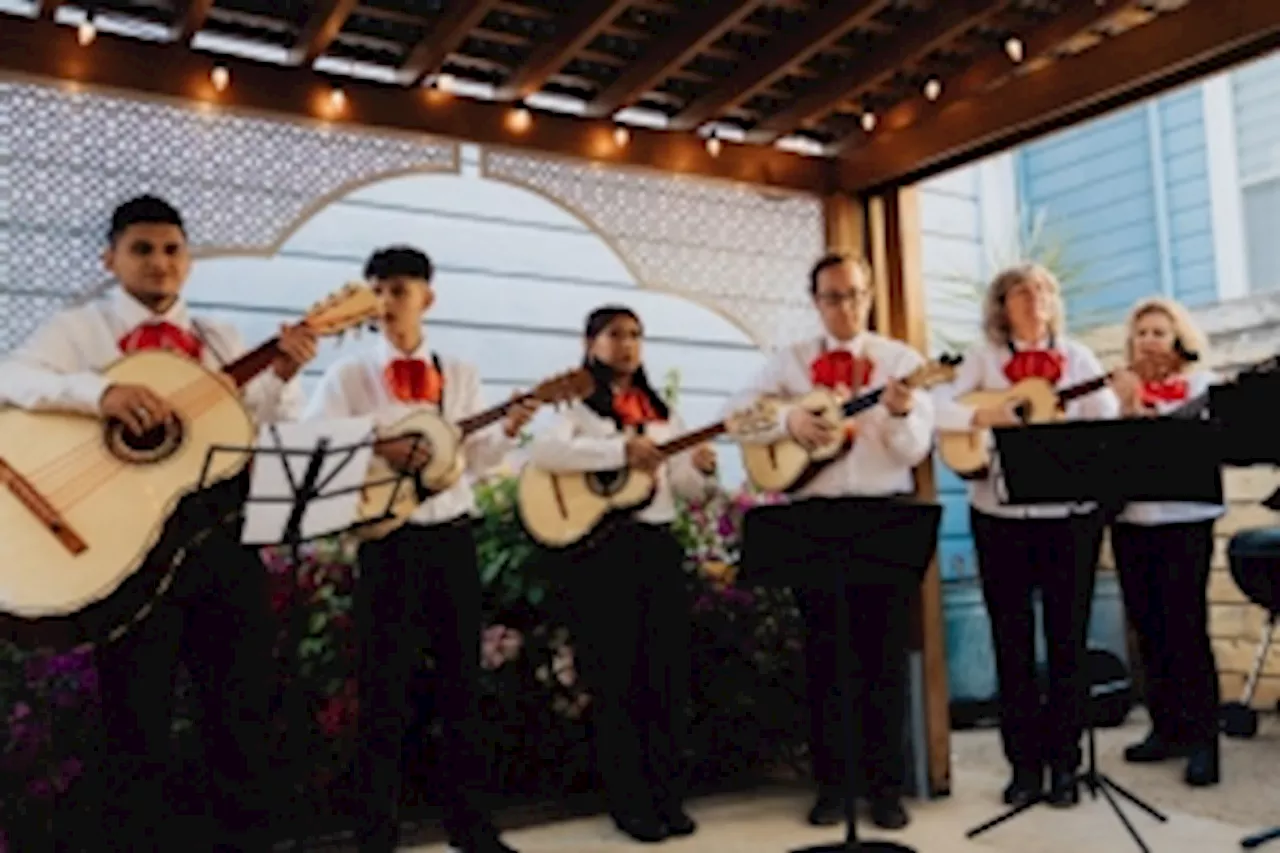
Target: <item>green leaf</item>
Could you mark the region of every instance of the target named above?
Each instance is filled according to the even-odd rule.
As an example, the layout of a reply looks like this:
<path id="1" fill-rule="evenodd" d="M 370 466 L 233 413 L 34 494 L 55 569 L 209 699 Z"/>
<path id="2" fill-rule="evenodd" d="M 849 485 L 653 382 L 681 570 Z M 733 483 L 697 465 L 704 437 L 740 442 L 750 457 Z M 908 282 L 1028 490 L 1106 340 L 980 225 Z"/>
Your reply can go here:
<path id="1" fill-rule="evenodd" d="M 328 618 L 326 614 L 322 612 L 316 612 L 311 615 L 308 625 L 309 633 L 316 634 L 323 632 L 328 622 Z"/>

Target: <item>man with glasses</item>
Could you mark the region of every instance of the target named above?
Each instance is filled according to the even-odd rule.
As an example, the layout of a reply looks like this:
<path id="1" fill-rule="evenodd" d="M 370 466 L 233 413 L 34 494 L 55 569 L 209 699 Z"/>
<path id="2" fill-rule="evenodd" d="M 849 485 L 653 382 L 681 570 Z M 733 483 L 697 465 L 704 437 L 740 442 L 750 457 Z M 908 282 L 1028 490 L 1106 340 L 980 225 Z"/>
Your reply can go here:
<path id="1" fill-rule="evenodd" d="M 922 356 L 904 344 L 868 331 L 872 297 L 870 269 L 863 259 L 833 254 L 821 258 L 812 269 L 808 288 L 825 333 L 778 351 L 743 393 L 729 402 L 728 412 L 764 396 L 796 398 L 821 385 L 847 398 L 885 387 L 880 402 L 844 427 L 850 448 L 792 496 L 798 501 L 911 494 L 914 490 L 913 468 L 930 455 L 935 418 L 930 396 L 909 388 L 899 380 L 923 364 Z M 810 746 L 818 797 L 809 815 L 809 822 L 823 827 L 844 820 L 845 749 L 839 697 L 842 688 L 853 691 L 862 794 L 869 798 L 873 823 L 884 829 L 901 829 L 909 820 L 901 800 L 906 768 L 904 741 L 906 654 L 910 594 L 894 586 L 850 586 L 848 605 L 851 618 L 850 672 L 837 673 L 835 593 L 807 589 L 795 591 L 806 626 L 806 663 L 811 714 Z M 758 440 L 775 440 L 788 434 L 804 446 L 817 447 L 834 438 L 830 424 L 801 407 L 783 406 L 775 438 L 760 436 Z M 840 565 L 831 571 L 858 572 L 858 566 Z"/>

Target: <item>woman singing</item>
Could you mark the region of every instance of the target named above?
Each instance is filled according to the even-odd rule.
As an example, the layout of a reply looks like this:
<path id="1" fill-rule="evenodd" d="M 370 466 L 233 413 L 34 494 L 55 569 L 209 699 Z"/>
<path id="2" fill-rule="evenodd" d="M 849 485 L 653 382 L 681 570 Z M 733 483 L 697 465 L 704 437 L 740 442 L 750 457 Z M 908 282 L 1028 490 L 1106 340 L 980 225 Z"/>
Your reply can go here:
<path id="1" fill-rule="evenodd" d="M 605 306 L 589 315 L 585 329 L 586 365 L 596 376 L 596 391 L 590 398 L 567 408 L 558 423 L 537 437 L 530 448 L 533 463 L 552 471 L 614 471 L 629 466 L 658 474 L 656 498 L 645 509 L 571 556 L 566 583 L 575 615 L 577 647 L 593 700 L 596 752 L 613 818 L 619 829 L 638 841 L 652 842 L 693 833 L 696 826 L 683 809 L 685 774 L 682 764 L 688 684 L 690 606 L 683 566 L 684 553 L 670 529 L 676 513 L 673 492 L 687 499 L 705 499 L 715 487 L 715 454 L 708 445 L 664 461 L 656 445 L 685 432 L 682 422 L 649 385 L 642 363 L 642 326 L 636 314 L 623 306 Z"/>
<path id="2" fill-rule="evenodd" d="M 1218 679 L 1207 624 L 1207 585 L 1210 573 L 1214 520 L 1225 512 L 1222 505 L 1185 502 L 1136 502 L 1128 504 L 1111 528 L 1111 539 L 1128 617 L 1138 636 L 1152 730 L 1146 739 L 1126 749 L 1125 758 L 1132 763 L 1151 763 L 1178 757 L 1188 758 L 1184 779 L 1191 786 L 1209 786 L 1219 782 Z M 1134 307 L 1127 324 L 1126 352 L 1128 368 L 1113 381 L 1125 417 L 1164 415 L 1205 392 L 1216 379 L 1200 366 L 1206 357 L 1204 339 L 1180 305 L 1166 299 L 1148 299 Z"/>
<path id="3" fill-rule="evenodd" d="M 1023 804 L 1045 796 L 1045 769 L 1049 770 L 1048 802 L 1068 808 L 1079 802 L 1075 774 L 1081 760 L 1080 742 L 1087 702 L 1086 633 L 1102 527 L 1096 504 L 1014 505 L 1003 502 L 999 473 L 969 482 L 970 515 L 984 597 L 991 623 L 999 683 L 1002 743 L 1014 774 L 1003 795 L 1008 804 Z M 942 432 L 1017 425 L 1017 418 L 1006 406 L 975 410 L 954 399 L 973 390 L 1002 390 L 1033 376 L 1061 389 L 1104 374 L 1096 357 L 1083 345 L 1064 336 L 1060 285 L 1049 270 L 1029 263 L 1001 272 L 988 288 L 984 308 L 984 340 L 968 352 L 951 385 L 937 389 L 937 428 Z M 1119 415 L 1116 394 L 1105 388 L 1070 401 L 1065 412 L 1068 419 L 1109 419 Z M 1049 678 L 1048 695 L 1043 703 L 1037 677 L 1033 592 L 1040 590 Z M 993 459 L 991 468 L 998 472 L 1000 459 Z"/>

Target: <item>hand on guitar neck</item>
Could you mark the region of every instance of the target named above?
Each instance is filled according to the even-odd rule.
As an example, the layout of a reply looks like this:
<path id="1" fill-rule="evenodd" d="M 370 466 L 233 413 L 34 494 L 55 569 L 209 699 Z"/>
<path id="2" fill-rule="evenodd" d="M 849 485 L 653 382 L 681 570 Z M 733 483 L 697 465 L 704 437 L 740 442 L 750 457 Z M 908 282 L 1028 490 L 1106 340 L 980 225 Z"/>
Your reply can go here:
<path id="1" fill-rule="evenodd" d="M 637 435 L 627 439 L 625 447 L 627 466 L 648 474 L 652 474 L 660 467 L 665 457 L 656 444 L 646 437 Z"/>

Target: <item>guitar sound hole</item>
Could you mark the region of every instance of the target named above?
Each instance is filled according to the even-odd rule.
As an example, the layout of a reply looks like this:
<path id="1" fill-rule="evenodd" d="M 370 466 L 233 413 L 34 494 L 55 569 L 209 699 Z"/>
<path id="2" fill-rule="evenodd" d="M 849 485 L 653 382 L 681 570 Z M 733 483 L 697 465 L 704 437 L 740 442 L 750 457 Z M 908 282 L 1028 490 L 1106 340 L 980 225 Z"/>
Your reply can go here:
<path id="1" fill-rule="evenodd" d="M 610 496 L 620 490 L 625 481 L 622 472 L 611 471 L 607 472 L 593 472 L 587 479 L 592 491 L 596 494 L 603 497 Z"/>
<path id="2" fill-rule="evenodd" d="M 123 422 L 113 419 L 107 421 L 104 427 L 104 440 L 109 451 L 120 460 L 134 464 L 150 464 L 162 461 L 170 457 L 181 447 L 184 436 L 184 424 L 174 415 L 168 421 L 138 435 L 127 429 Z"/>
<path id="3" fill-rule="evenodd" d="M 1017 418 L 1025 424 L 1030 418 L 1032 413 L 1030 403 L 1023 401 L 1015 406 L 1012 411 Z"/>

